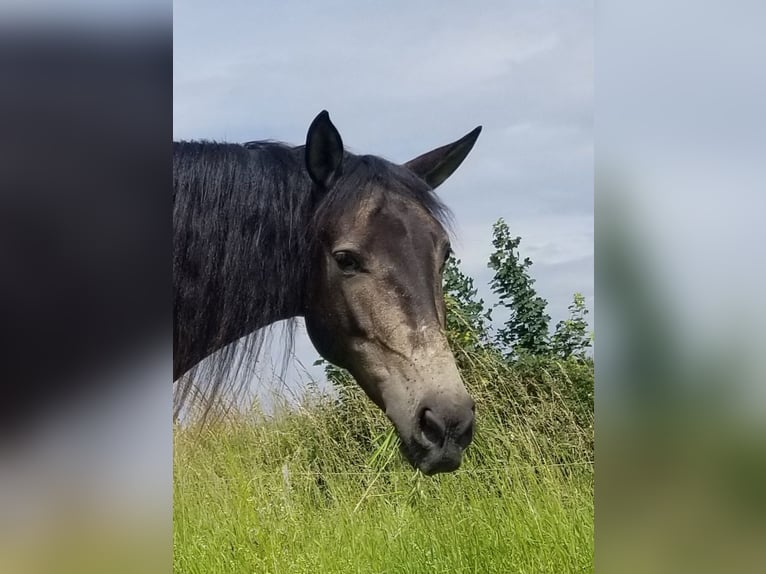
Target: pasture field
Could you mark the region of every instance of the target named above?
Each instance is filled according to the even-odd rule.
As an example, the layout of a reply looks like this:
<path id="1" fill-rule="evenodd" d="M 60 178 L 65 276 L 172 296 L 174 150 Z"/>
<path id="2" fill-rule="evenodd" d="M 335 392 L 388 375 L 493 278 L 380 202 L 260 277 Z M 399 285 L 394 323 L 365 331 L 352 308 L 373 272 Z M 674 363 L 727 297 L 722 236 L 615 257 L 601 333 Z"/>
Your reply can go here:
<path id="1" fill-rule="evenodd" d="M 493 362 L 488 369 L 472 369 L 465 382 L 477 401 L 478 431 L 459 472 L 427 478 L 404 464 L 386 420 L 353 386 L 341 389 L 341 400 L 316 392 L 307 392 L 298 405 L 281 405 L 266 415 L 258 407 L 203 426 L 176 427 L 174 463 L 174 571 L 178 573 L 453 573 L 557 573 L 593 571 L 593 486 L 592 365 L 572 361 L 520 366 Z"/>

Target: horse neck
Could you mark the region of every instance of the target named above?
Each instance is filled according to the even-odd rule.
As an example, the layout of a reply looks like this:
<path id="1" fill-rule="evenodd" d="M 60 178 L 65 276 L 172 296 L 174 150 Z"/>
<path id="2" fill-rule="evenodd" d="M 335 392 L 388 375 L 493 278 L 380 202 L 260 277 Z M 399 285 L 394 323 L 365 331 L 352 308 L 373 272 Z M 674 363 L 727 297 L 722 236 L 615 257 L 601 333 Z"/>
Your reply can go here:
<path id="1" fill-rule="evenodd" d="M 175 316 L 176 370 L 184 372 L 205 357 L 237 340 L 277 321 L 301 315 L 308 274 L 308 231 L 312 214 L 309 193 L 302 180 L 294 174 L 270 174 L 279 183 L 275 186 L 235 190 L 215 197 L 175 198 L 174 221 L 176 243 L 174 249 Z"/>

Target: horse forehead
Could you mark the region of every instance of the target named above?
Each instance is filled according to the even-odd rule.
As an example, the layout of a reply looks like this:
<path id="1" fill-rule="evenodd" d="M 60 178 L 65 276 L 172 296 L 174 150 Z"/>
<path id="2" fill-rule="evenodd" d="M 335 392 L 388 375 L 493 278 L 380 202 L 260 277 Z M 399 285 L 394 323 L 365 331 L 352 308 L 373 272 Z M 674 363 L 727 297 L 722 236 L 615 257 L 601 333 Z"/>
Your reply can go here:
<path id="1" fill-rule="evenodd" d="M 408 245 L 428 244 L 435 245 L 446 233 L 440 223 L 419 203 L 409 198 L 396 196 L 384 197 L 379 196 L 370 201 L 364 202 L 346 230 L 352 234 L 356 235 L 370 247 L 394 246 L 404 243 Z"/>

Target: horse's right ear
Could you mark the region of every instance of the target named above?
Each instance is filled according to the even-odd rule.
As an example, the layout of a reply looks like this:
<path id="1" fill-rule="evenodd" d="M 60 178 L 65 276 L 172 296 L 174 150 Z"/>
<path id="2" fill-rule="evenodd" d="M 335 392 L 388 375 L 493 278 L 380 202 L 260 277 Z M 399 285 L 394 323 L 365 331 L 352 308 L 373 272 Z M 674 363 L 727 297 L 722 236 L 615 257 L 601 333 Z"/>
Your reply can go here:
<path id="1" fill-rule="evenodd" d="M 305 149 L 305 159 L 308 172 L 312 180 L 320 187 L 325 190 L 329 190 L 341 174 L 343 157 L 344 152 L 342 139 L 338 131 L 332 123 L 327 111 L 323 110 L 316 117 L 311 124 L 308 131 Z"/>

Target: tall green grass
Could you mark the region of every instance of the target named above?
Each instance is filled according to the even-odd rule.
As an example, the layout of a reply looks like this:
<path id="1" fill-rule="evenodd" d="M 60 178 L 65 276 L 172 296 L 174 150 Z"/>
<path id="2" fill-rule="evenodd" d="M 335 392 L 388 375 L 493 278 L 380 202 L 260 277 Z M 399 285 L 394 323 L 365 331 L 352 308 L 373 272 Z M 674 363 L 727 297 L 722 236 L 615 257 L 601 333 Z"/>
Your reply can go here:
<path id="1" fill-rule="evenodd" d="M 478 431 L 459 472 L 428 478 L 409 468 L 400 456 L 391 426 L 354 385 L 340 382 L 340 398 L 308 391 L 297 405 L 280 404 L 267 416 L 260 407 L 202 426 L 176 428 L 174 464 L 174 570 L 186 573 L 245 572 L 301 573 L 334 572 L 396 573 L 431 572 L 541 573 L 588 572 L 593 570 L 593 366 L 589 362 L 530 359 L 510 364 L 490 351 L 457 355 L 468 388 L 477 401 Z"/>

